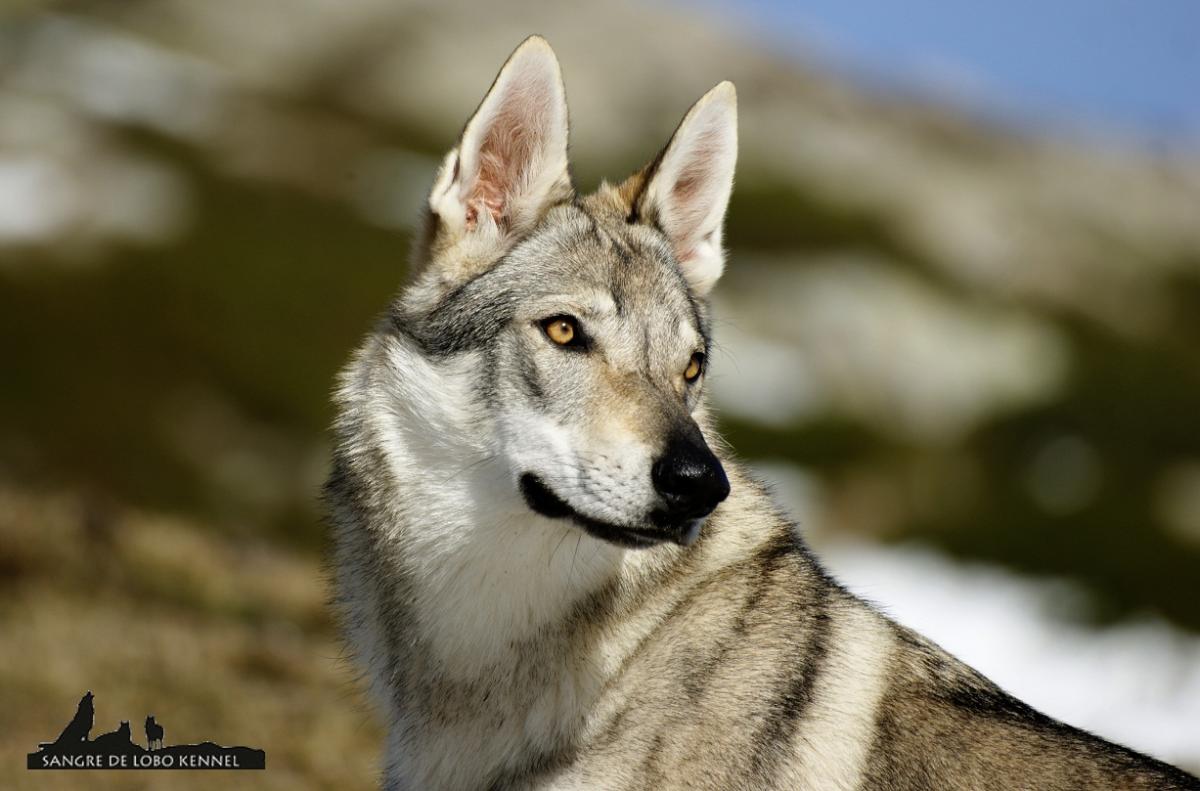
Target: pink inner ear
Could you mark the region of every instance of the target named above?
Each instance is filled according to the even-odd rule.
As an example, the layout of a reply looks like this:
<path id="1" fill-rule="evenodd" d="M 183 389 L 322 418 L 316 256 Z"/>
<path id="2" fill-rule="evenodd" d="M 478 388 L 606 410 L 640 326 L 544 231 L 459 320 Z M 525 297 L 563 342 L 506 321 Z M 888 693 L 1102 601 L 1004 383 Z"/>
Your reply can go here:
<path id="1" fill-rule="evenodd" d="M 507 98 L 487 129 L 480 146 L 478 175 L 468 203 L 468 223 L 472 224 L 478 211 L 486 210 L 497 224 L 502 224 L 510 200 L 520 189 L 522 180 L 533 162 L 541 142 L 535 125 L 529 122 L 530 105 L 536 105 L 541 91 L 525 90 Z"/>
<path id="2" fill-rule="evenodd" d="M 706 198 L 706 193 L 711 177 L 702 161 L 692 160 L 682 172 L 671 189 L 666 228 L 677 249 L 677 255 L 682 259 L 690 255 L 699 235 L 703 233 L 701 226 L 712 208 Z"/>
<path id="3" fill-rule="evenodd" d="M 719 152 L 721 144 L 718 132 L 714 130 L 698 135 L 681 168 L 670 191 L 669 210 L 669 229 L 678 249 L 677 254 L 683 259 L 689 256 L 700 235 L 706 235 L 701 227 L 712 210 L 711 199 L 707 193 L 712 185 L 713 173 L 710 158 Z"/>
<path id="4" fill-rule="evenodd" d="M 467 204 L 467 227 L 474 227 L 480 210 L 487 211 L 497 225 L 501 224 L 505 202 L 505 189 L 501 178 L 504 164 L 498 155 L 484 152 L 480 156 L 480 170 L 478 179 Z"/>
<path id="5" fill-rule="evenodd" d="M 694 169 L 684 173 L 676 183 L 673 189 L 673 196 L 675 200 L 686 203 L 694 199 L 695 193 L 702 187 L 701 175 Z"/>

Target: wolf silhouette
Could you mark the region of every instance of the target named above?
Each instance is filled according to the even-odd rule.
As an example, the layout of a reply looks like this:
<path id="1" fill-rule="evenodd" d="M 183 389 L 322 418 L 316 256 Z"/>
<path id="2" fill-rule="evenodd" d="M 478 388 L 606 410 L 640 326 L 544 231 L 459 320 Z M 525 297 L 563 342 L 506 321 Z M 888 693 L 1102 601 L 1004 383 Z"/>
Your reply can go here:
<path id="1" fill-rule="evenodd" d="M 128 721 L 121 721 L 117 730 L 102 734 L 95 739 L 93 743 L 96 747 L 115 752 L 124 750 L 132 746 L 131 731 L 130 725 Z"/>
<path id="2" fill-rule="evenodd" d="M 75 715 L 52 744 L 56 746 L 72 745 L 87 740 L 94 721 L 94 714 L 93 693 L 89 690 L 80 700 Z"/>

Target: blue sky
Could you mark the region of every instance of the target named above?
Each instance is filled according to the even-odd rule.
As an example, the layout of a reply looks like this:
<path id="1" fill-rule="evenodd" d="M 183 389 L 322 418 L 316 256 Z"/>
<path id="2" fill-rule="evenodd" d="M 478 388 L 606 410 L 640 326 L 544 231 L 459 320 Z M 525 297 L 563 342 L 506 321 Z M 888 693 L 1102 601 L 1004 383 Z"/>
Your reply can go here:
<path id="1" fill-rule="evenodd" d="M 699 0 L 741 20 L 750 30 L 775 40 L 777 46 L 823 60 L 880 84 L 910 87 L 956 98 L 975 108 L 1019 122 L 1083 128 L 1153 142 L 1200 143 L 1200 0 L 994 0 L 858 2 L 851 0 Z"/>

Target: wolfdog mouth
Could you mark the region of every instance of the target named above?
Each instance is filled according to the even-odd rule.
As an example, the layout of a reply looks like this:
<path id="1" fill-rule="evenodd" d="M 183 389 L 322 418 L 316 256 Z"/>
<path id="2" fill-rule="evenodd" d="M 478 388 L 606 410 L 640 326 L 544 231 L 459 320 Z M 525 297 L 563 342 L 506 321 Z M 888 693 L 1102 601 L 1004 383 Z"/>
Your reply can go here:
<path id="1" fill-rule="evenodd" d="M 556 494 L 534 473 L 524 473 L 520 479 L 520 491 L 532 511 L 550 518 L 563 518 L 572 520 L 592 536 L 620 546 L 632 548 L 645 548 L 667 541 L 671 541 L 687 547 L 695 540 L 699 525 L 690 523 L 677 530 L 653 531 L 616 525 L 580 513 Z"/>

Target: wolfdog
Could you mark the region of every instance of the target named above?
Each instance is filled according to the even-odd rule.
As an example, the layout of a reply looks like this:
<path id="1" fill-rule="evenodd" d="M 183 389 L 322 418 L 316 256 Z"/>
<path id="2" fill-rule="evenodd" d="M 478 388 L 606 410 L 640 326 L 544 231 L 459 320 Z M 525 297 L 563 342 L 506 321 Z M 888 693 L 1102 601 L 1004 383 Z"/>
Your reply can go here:
<path id="1" fill-rule="evenodd" d="M 831 579 L 766 492 L 720 445 L 704 397 L 713 326 L 707 297 L 723 271 L 722 229 L 737 157 L 736 98 L 733 84 L 721 82 L 691 108 L 661 153 L 627 180 L 577 195 L 567 163 L 568 114 L 558 61 L 544 38 L 530 37 L 509 57 L 435 178 L 409 281 L 340 376 L 332 469 L 325 491 L 335 538 L 336 596 L 348 638 L 387 724 L 383 782 L 385 789 L 1200 789 L 1196 777 L 1041 715 L 922 637 L 886 618 Z"/>

